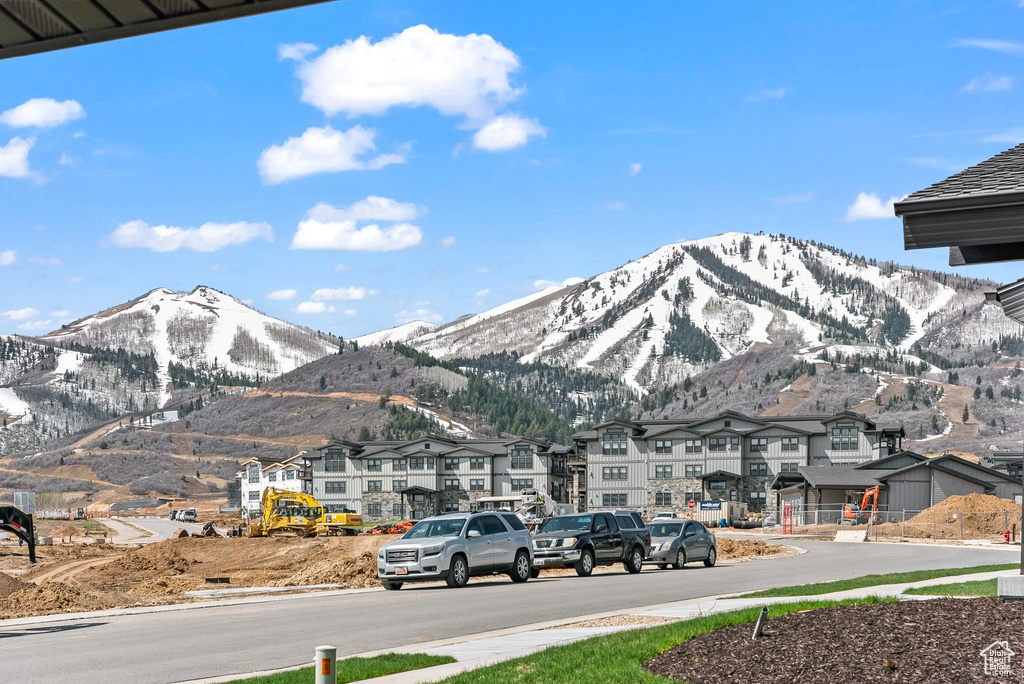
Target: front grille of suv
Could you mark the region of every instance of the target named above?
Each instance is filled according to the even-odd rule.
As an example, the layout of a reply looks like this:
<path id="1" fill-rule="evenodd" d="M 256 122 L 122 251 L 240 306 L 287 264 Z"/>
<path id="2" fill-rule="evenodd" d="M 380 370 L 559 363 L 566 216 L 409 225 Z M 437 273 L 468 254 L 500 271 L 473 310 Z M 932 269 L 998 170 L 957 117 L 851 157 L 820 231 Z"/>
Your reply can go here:
<path id="1" fill-rule="evenodd" d="M 417 550 L 388 550 L 386 553 L 386 559 L 388 563 L 416 562 L 417 558 Z"/>

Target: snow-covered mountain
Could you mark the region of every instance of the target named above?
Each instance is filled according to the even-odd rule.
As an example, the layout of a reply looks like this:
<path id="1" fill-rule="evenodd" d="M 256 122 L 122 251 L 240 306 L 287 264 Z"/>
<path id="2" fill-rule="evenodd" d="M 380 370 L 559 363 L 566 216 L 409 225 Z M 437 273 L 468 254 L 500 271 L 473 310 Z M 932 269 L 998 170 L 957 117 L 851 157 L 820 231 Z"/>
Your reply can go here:
<path id="1" fill-rule="evenodd" d="M 841 345 L 845 352 L 891 350 L 909 352 L 927 336 L 937 336 L 950 315 L 982 317 L 981 281 L 868 259 L 820 244 L 779 235 L 732 232 L 703 239 L 670 244 L 614 269 L 566 286 L 549 288 L 484 312 L 410 334 L 402 340 L 439 358 L 473 358 L 490 353 L 517 352 L 521 363 L 536 361 L 616 377 L 641 395 L 657 384 L 674 383 L 761 344 L 794 344 L 802 348 Z M 1020 334 L 1020 325 L 1003 323 L 986 336 L 979 331 L 975 345 L 1004 334 Z M 363 344 L 381 340 L 379 332 L 359 339 Z"/>

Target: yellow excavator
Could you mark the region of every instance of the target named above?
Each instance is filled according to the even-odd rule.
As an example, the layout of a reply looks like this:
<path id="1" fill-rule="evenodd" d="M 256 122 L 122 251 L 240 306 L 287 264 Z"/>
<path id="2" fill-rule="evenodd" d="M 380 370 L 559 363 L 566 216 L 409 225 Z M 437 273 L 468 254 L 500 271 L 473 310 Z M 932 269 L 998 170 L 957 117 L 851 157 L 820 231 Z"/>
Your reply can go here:
<path id="1" fill-rule="evenodd" d="M 260 508 L 260 517 L 249 524 L 246 533 L 248 537 L 258 537 L 284 535 L 293 535 L 301 537 L 316 536 L 321 519 L 324 514 L 324 509 L 315 498 L 305 493 L 274 488 L 266 488 L 262 494 Z"/>
<path id="2" fill-rule="evenodd" d="M 253 537 L 288 535 L 306 537 L 341 534 L 346 535 L 356 535 L 362 524 L 362 517 L 343 506 L 325 507 L 309 494 L 300 492 L 267 487 L 262 494 L 259 519 L 250 523 L 246 536 Z"/>

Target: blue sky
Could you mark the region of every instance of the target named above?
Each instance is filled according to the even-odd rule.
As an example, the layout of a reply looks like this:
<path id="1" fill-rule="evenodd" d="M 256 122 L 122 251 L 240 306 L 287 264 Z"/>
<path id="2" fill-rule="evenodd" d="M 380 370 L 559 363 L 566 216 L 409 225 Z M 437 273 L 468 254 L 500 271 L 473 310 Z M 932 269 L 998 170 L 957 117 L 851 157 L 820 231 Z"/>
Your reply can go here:
<path id="1" fill-rule="evenodd" d="M 590 3 L 342 2 L 0 62 L 0 333 L 38 332 L 162 286 L 186 290 L 203 283 L 235 295 L 269 314 L 348 337 L 418 318 L 447 320 L 527 294 L 543 282 L 596 274 L 671 242 L 735 230 L 779 232 L 828 243 L 872 257 L 948 270 L 944 250 L 903 251 L 901 226 L 884 205 L 1024 140 L 1023 8 L 1008 0 L 981 4 L 948 2 L 661 4 Z M 1005 281 L 1019 278 L 1019 264 L 961 269 L 965 274 Z"/>

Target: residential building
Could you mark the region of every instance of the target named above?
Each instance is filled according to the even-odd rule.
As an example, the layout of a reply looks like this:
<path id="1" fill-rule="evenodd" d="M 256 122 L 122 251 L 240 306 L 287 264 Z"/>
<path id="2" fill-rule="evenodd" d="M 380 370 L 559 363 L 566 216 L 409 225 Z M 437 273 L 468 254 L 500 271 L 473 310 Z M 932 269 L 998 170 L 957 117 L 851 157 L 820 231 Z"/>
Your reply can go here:
<path id="1" fill-rule="evenodd" d="M 779 473 L 794 473 L 803 466 L 851 466 L 886 457 L 901 448 L 904 431 L 901 425 L 879 425 L 862 414 L 846 411 L 832 415 L 751 417 L 730 410 L 709 418 L 669 420 L 610 420 L 574 436 L 576 462 L 586 457 L 586 482 L 573 490 L 585 495 L 587 511 L 625 507 L 643 510 L 649 514 L 664 511 L 684 511 L 690 500 L 717 499 L 747 503 L 751 511 L 759 511 L 769 505 L 769 487 Z"/>
<path id="2" fill-rule="evenodd" d="M 533 490 L 557 502 L 566 502 L 567 460 L 570 448 L 539 439 L 516 437 L 492 439 L 473 439 L 431 435 L 408 441 L 335 441 L 302 455 L 303 467 L 300 474 L 305 490 L 327 507 L 346 506 L 370 521 L 378 520 L 417 519 L 442 512 L 496 507 L 499 502 L 514 502 L 524 490 Z"/>
<path id="3" fill-rule="evenodd" d="M 269 487 L 293 491 L 303 491 L 303 482 L 299 476 L 302 466 L 302 459 L 305 455 L 305 451 L 284 460 L 278 460 L 261 457 L 249 458 L 241 463 L 243 470 L 238 473 L 238 479 L 240 483 L 241 505 L 244 517 L 251 517 L 258 513 L 263 492 Z"/>

